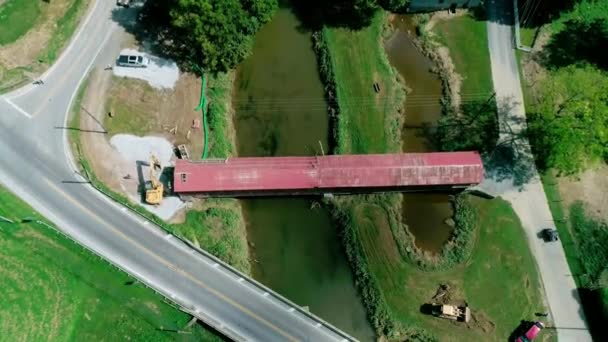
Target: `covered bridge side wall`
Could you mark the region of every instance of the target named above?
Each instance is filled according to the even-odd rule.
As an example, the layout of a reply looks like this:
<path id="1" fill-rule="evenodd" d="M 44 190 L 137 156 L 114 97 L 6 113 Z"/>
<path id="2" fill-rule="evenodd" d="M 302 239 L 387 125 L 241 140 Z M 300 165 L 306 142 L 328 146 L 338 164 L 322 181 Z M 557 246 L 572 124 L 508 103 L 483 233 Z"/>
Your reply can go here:
<path id="1" fill-rule="evenodd" d="M 408 10 L 410 12 L 420 12 L 435 11 L 439 10 L 448 9 L 454 6 L 457 8 L 472 8 L 481 5 L 482 0 L 411 0 Z"/>

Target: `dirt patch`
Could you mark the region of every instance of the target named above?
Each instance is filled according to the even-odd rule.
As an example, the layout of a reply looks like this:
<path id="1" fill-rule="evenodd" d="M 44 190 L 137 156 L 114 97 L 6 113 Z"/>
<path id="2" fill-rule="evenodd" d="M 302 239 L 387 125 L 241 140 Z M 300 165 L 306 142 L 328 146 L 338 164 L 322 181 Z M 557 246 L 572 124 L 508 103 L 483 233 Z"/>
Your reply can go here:
<path id="1" fill-rule="evenodd" d="M 567 177 L 559 178 L 559 187 L 561 196 L 564 202 L 564 207 L 568 210 L 575 201 L 582 201 L 589 214 L 601 220 L 608 221 L 608 165 L 604 164 L 585 171 L 577 177 Z"/>
<path id="2" fill-rule="evenodd" d="M 125 176 L 119 170 L 123 167 L 128 167 L 125 162 L 110 145 L 107 139 L 107 133 L 103 124 L 104 116 L 104 99 L 108 91 L 111 79 L 111 74 L 96 69 L 92 72 L 88 87 L 79 110 L 82 147 L 83 147 L 83 152 L 95 173 L 100 180 L 115 191 L 121 191 L 121 186 L 120 179 Z M 123 180 L 127 183 L 138 181 L 135 177 L 131 180 Z"/>
<path id="3" fill-rule="evenodd" d="M 426 27 L 428 31 L 432 30 L 437 23 L 444 20 L 447 20 L 466 15 L 467 15 L 471 12 L 467 9 L 457 9 L 454 14 L 447 11 L 438 11 L 433 13 L 430 17 Z"/>
<path id="4" fill-rule="evenodd" d="M 456 284 L 447 282 L 447 283 L 439 285 L 434 295 L 430 298 L 429 303 L 446 304 L 460 306 L 466 306 L 467 304 L 462 291 Z M 486 314 L 481 311 L 469 307 L 471 314 L 470 321 L 465 323 L 461 322 L 452 322 L 457 325 L 463 325 L 470 329 L 482 330 L 485 333 L 493 333 L 496 327 L 494 322 L 491 321 Z"/>
<path id="5" fill-rule="evenodd" d="M 440 304 L 448 304 L 462 306 L 466 304 L 463 294 L 459 287 L 453 283 L 447 282 L 449 283 L 440 284 L 437 289 L 435 293 L 431 298 L 429 302 Z"/>
<path id="6" fill-rule="evenodd" d="M 537 85 L 542 83 L 542 82 L 547 76 L 547 70 L 543 68 L 540 62 L 543 57 L 542 52 L 544 47 L 548 42 L 550 38 L 550 33 L 545 29 L 541 29 L 531 53 L 523 55 L 521 62 L 522 66 L 524 83 L 528 95 L 532 97 L 526 100 L 532 100 L 537 97 L 538 89 Z"/>

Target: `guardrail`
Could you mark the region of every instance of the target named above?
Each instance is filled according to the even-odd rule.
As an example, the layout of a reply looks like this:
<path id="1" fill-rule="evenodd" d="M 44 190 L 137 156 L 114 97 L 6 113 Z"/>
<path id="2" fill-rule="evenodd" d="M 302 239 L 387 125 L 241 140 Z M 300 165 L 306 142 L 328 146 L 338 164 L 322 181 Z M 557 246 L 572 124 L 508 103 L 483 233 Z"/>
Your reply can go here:
<path id="1" fill-rule="evenodd" d="M 106 192 L 93 181 L 92 181 L 85 167 L 85 172 L 92 188 L 96 190 L 114 202 L 127 208 L 138 216 L 150 222 L 155 226 L 170 234 L 176 238 L 187 247 L 196 251 L 203 256 L 218 264 L 235 276 L 235 282 L 242 278 L 256 288 L 262 291 L 263 294 L 267 293 L 286 305 L 303 315 L 320 324 L 325 328 L 342 337 L 344 341 L 357 341 L 357 340 L 319 317 L 308 311 L 279 294 L 236 269 L 210 253 L 193 244 L 192 242 L 181 236 L 154 220 L 141 213 L 129 204 L 114 198 L 111 194 Z M 179 303 L 175 297 L 163 295 L 144 280 L 141 282 L 167 299 L 179 305 L 179 309 L 194 316 L 228 337 L 236 341 L 245 341 L 245 339 L 229 329 L 218 320 L 211 317 L 201 311 L 197 311 L 193 306 L 187 303 Z M 134 276 L 141 281 L 137 275 L 124 270 L 122 271 Z M 122 270 L 118 265 L 114 265 L 118 268 Z"/>

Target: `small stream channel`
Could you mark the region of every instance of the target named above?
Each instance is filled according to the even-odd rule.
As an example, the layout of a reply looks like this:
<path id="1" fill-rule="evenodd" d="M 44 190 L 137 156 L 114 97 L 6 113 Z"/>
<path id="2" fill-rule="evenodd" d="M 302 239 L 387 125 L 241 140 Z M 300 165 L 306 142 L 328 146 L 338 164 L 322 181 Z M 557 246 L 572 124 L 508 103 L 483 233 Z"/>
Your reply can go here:
<path id="1" fill-rule="evenodd" d="M 404 127 L 402 135 L 402 151 L 407 152 L 428 152 L 438 150 L 426 136 L 423 127 L 427 125 L 434 126 L 441 115 L 441 109 L 440 100 L 442 96 L 442 84 L 437 75 L 430 70 L 434 67 L 433 62 L 421 53 L 412 42 L 415 31 L 415 27 L 408 16 L 394 16 L 390 22 L 395 30 L 392 36 L 385 42 L 385 49 L 391 63 L 403 77 L 409 90 L 405 103 L 405 114 Z M 405 193 L 403 197 L 403 220 L 408 226 L 409 231 L 414 235 L 416 246 L 426 251 L 438 253 L 451 234 L 452 228 L 444 222 L 453 215 L 453 209 L 448 194 L 440 193 Z"/>
<path id="2" fill-rule="evenodd" d="M 329 213 L 312 198 L 269 198 L 265 199 L 243 199 L 242 203 L 252 252 L 254 278 L 300 305 L 309 307 L 311 311 L 362 341 L 372 341 L 375 337 L 356 289 L 349 265 L 336 227 L 332 223 Z M 296 17 L 287 9 L 280 9 L 272 20 L 257 34 L 252 56 L 242 63 L 238 69 L 233 104 L 236 112 L 235 123 L 237 134 L 239 156 L 320 155 L 320 144 L 327 151 L 329 121 L 322 85 L 317 72 L 316 58 L 313 52 L 310 34 L 302 31 Z"/>

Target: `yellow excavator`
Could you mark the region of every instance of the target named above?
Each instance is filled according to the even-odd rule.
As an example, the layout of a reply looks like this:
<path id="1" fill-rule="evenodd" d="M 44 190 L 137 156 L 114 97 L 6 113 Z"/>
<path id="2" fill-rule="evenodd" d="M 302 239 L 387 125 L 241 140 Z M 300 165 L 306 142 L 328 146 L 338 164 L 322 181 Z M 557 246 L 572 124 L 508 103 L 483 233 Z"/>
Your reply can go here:
<path id="1" fill-rule="evenodd" d="M 162 202 L 164 190 L 164 186 L 158 179 L 156 175 L 156 171 L 163 170 L 159 160 L 153 155 L 151 155 L 149 163 L 150 173 L 150 179 L 149 183 L 146 183 L 146 203 L 154 205 L 158 205 Z"/>

